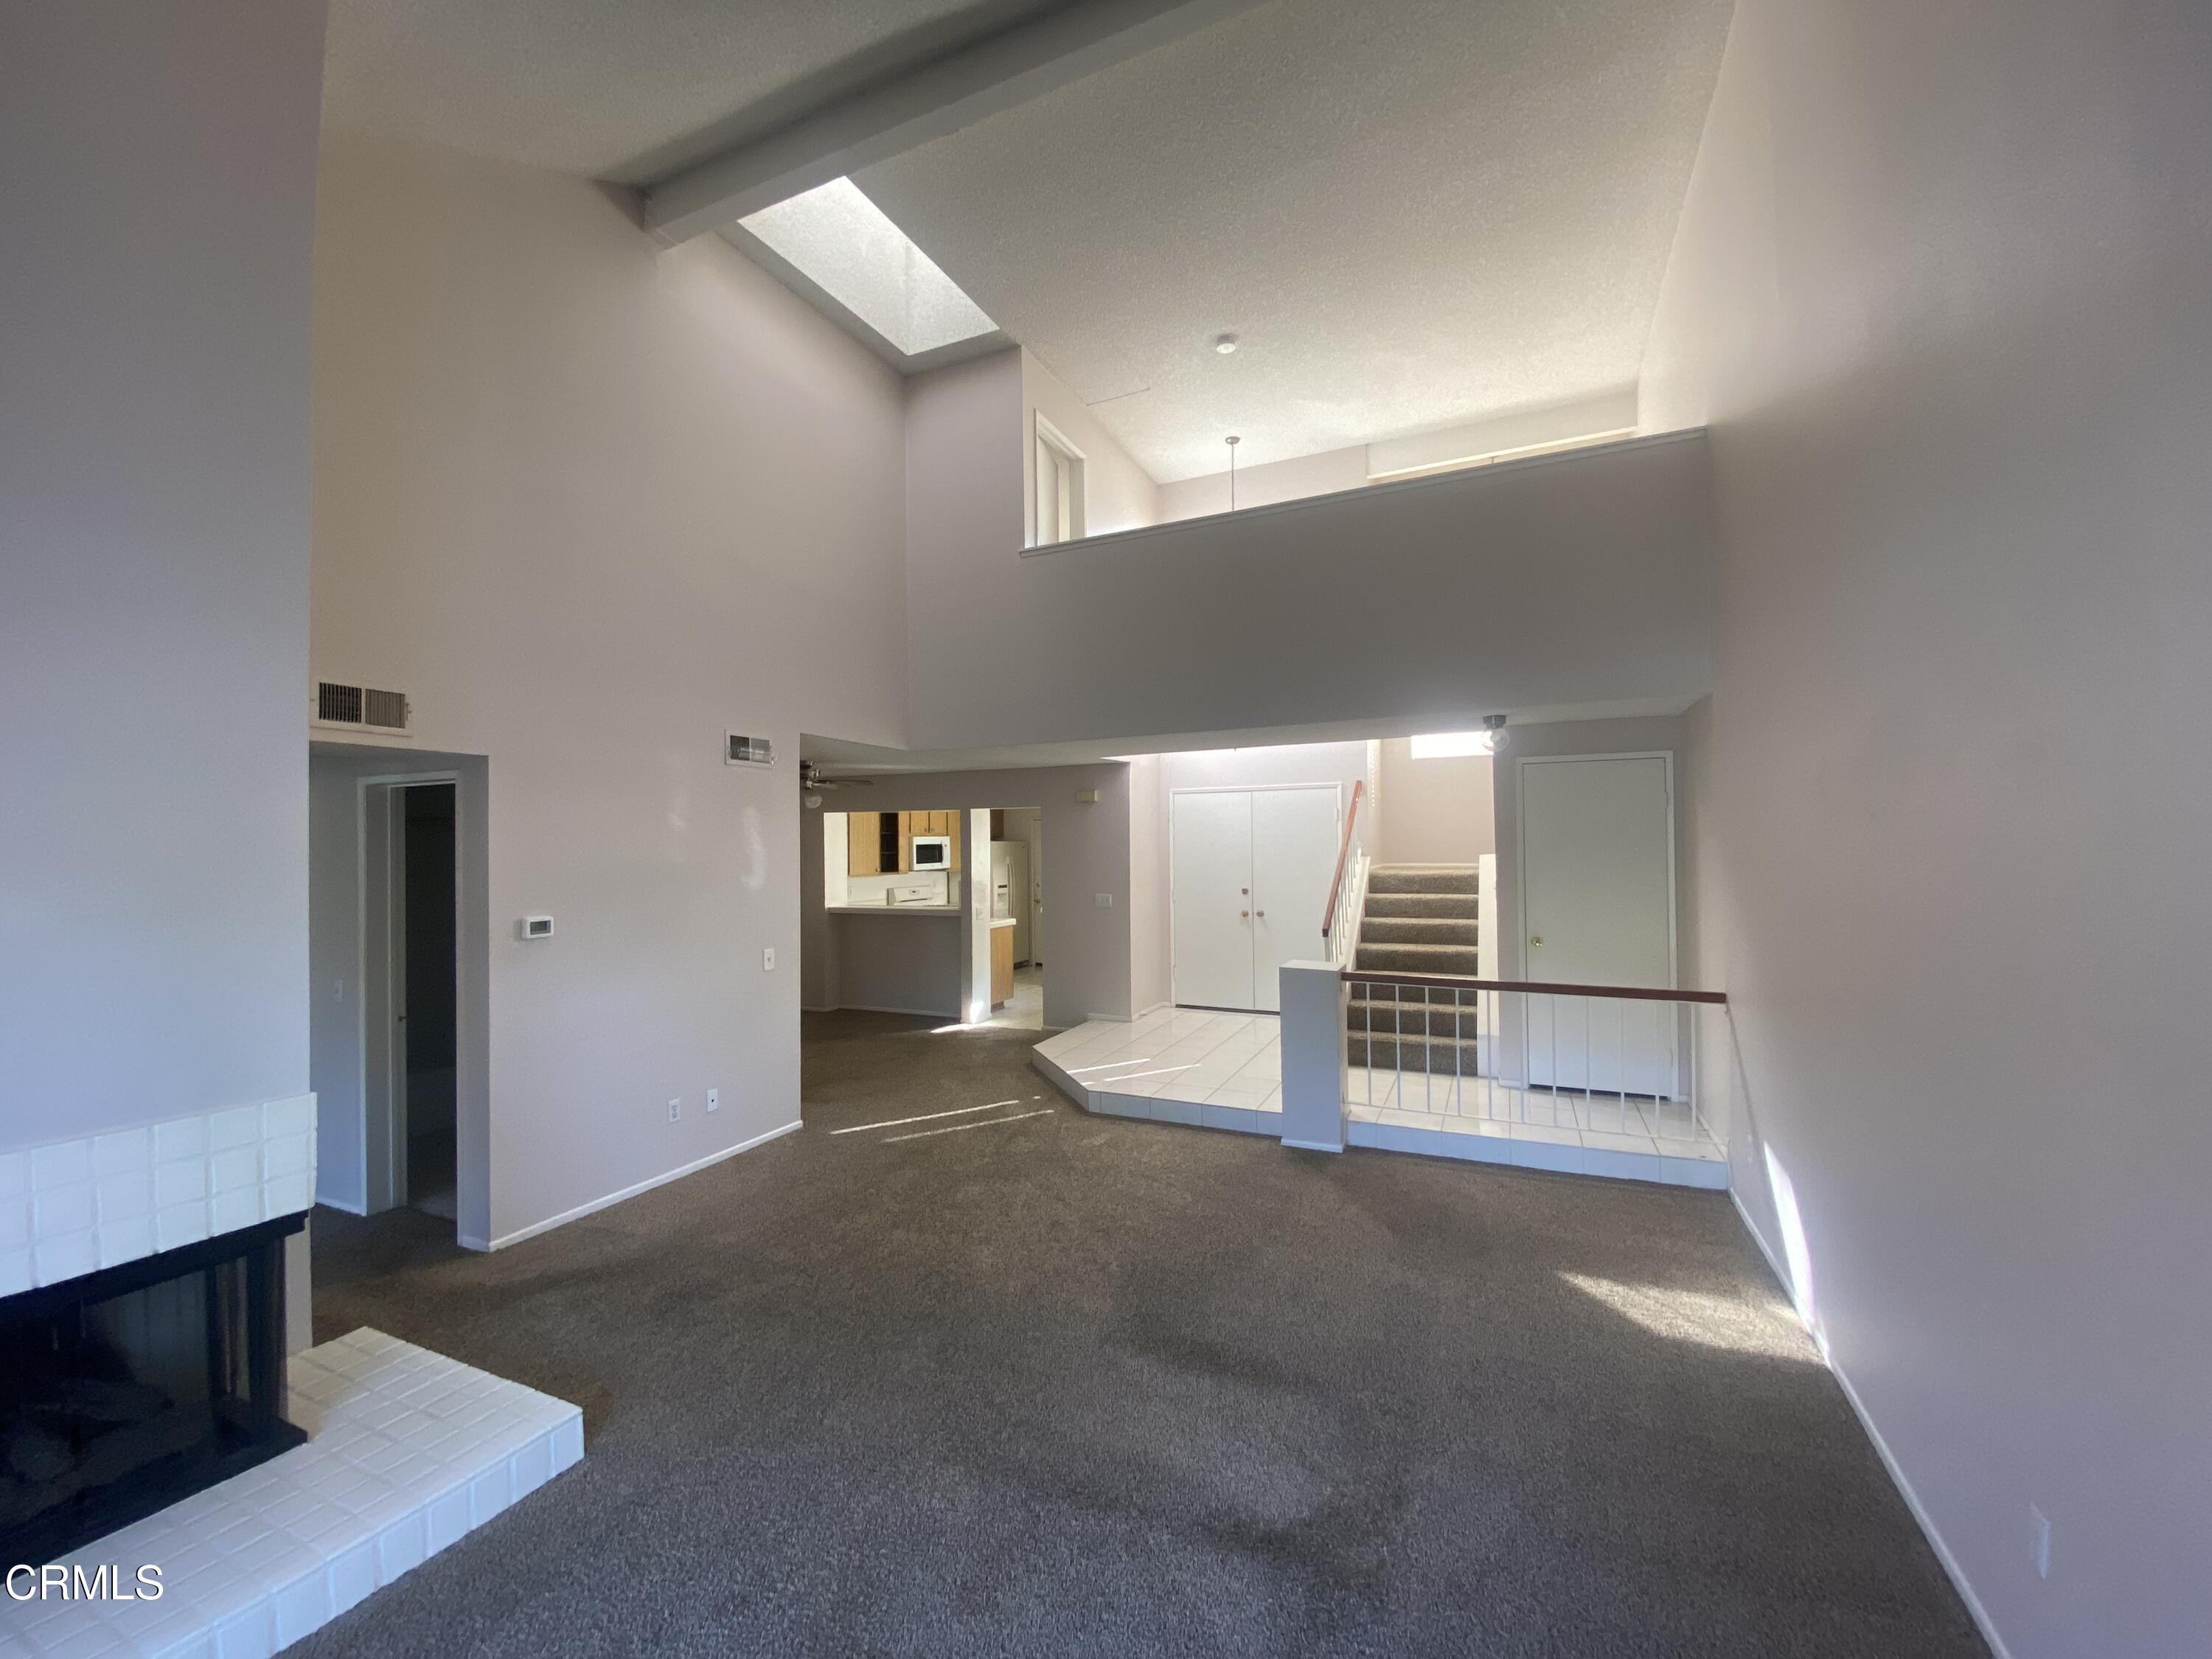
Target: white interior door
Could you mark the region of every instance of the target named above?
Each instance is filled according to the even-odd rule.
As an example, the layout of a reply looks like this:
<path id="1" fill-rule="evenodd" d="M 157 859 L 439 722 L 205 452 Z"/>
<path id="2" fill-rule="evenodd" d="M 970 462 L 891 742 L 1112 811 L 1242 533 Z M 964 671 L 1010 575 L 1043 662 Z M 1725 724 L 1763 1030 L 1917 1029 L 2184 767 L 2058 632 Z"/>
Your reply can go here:
<path id="1" fill-rule="evenodd" d="M 1322 959 L 1327 954 L 1321 931 L 1340 836 L 1339 790 L 1336 786 L 1255 791 L 1250 795 L 1254 975 L 1255 1008 L 1272 1012 L 1279 1009 L 1279 967 L 1286 961 Z"/>
<path id="2" fill-rule="evenodd" d="M 1673 839 L 1669 763 L 1665 756 L 1519 761 L 1525 977 L 1535 981 L 1669 988 L 1674 984 Z M 1645 1095 L 1672 1093 L 1675 1021 L 1672 1004 L 1614 1000 L 1530 997 L 1527 1022 L 1529 1080 L 1563 1088 Z"/>
<path id="3" fill-rule="evenodd" d="M 1254 950 L 1251 911 L 1253 796 L 1245 791 L 1176 793 L 1171 798 L 1171 946 L 1173 1000 L 1181 1004 L 1242 1010 L 1254 1007 Z"/>

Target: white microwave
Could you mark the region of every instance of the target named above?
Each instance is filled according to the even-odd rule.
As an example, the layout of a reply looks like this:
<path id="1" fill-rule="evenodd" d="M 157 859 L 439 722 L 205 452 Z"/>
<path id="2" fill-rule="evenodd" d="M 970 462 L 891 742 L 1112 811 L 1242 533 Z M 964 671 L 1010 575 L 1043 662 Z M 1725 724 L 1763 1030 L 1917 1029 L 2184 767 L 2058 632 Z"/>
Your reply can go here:
<path id="1" fill-rule="evenodd" d="M 951 838 L 945 836 L 916 836 L 911 838 L 911 868 L 915 871 L 930 870 L 949 870 L 951 854 Z"/>

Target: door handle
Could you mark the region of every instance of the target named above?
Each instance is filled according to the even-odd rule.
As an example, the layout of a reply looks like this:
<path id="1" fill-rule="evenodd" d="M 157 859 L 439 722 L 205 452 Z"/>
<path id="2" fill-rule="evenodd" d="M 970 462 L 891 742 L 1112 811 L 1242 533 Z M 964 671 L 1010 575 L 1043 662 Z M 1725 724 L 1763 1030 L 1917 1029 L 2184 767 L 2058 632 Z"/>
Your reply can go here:
<path id="1" fill-rule="evenodd" d="M 1240 918 L 1244 919 L 1249 919 L 1251 914 L 1249 909 L 1246 910 L 1240 910 Z"/>
<path id="2" fill-rule="evenodd" d="M 1265 915 L 1264 908 L 1255 913 L 1260 918 L 1264 919 Z"/>
<path id="3" fill-rule="evenodd" d="M 1532 936 L 1530 942 L 1532 946 L 1541 947 L 1543 941 L 1540 936 Z"/>

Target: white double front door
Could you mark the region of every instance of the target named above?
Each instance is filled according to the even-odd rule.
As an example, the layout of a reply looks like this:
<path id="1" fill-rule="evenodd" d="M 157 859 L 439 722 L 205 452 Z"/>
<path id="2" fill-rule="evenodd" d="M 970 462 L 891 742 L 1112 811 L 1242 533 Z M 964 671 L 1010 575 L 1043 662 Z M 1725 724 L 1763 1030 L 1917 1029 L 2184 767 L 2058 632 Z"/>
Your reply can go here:
<path id="1" fill-rule="evenodd" d="M 1285 961 L 1322 958 L 1325 952 L 1322 930 L 1341 835 L 1340 789 L 1328 786 L 1245 790 L 1179 790 L 1170 793 L 1171 940 L 1174 1001 L 1181 1005 L 1273 1012 L 1279 1008 L 1279 969 Z"/>

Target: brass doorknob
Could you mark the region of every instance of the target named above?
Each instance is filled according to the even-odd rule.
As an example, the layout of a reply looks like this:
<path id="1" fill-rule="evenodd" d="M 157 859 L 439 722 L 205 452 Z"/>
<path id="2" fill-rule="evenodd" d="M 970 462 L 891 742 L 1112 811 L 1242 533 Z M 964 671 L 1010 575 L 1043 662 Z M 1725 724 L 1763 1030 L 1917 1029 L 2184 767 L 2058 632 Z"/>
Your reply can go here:
<path id="1" fill-rule="evenodd" d="M 1256 911 L 1256 915 L 1261 918 L 1264 918 L 1265 913 L 1263 909 Z"/>
<path id="2" fill-rule="evenodd" d="M 1541 946 L 1543 941 L 1540 936 L 1532 936 L 1531 942 L 1532 946 Z"/>
<path id="3" fill-rule="evenodd" d="M 1240 918 L 1249 919 L 1250 915 L 1249 910 L 1240 910 Z"/>

